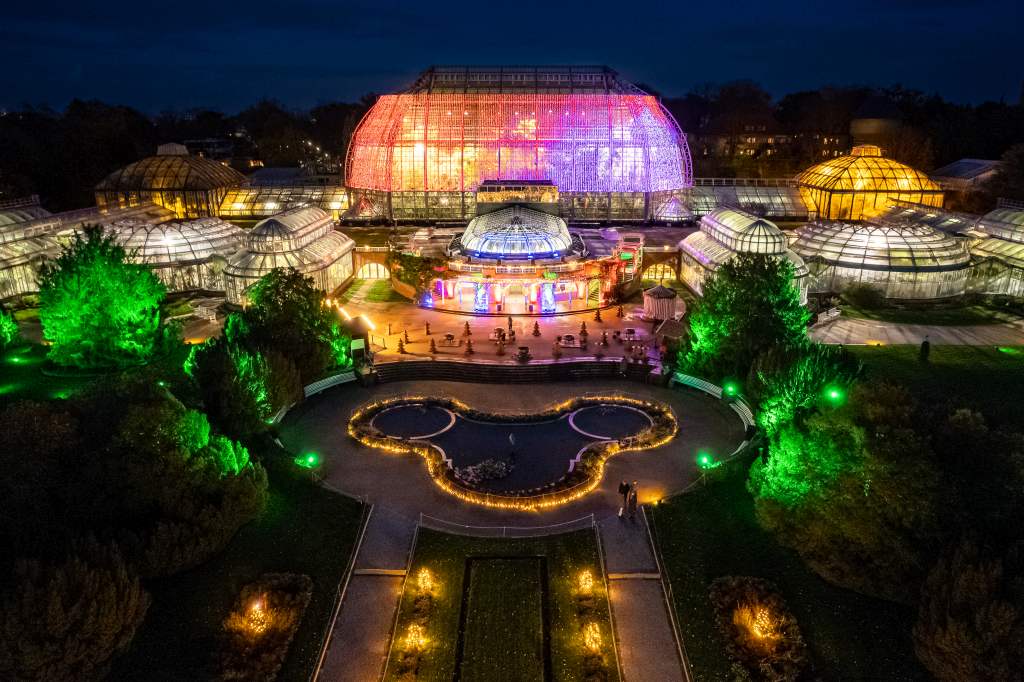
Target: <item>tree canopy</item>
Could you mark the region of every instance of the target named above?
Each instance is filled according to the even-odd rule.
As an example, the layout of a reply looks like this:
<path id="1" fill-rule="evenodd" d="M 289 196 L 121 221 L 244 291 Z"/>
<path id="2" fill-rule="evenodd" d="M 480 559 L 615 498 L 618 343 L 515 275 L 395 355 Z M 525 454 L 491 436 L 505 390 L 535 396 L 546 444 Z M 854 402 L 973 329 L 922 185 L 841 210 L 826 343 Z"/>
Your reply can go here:
<path id="1" fill-rule="evenodd" d="M 163 284 L 145 265 L 133 263 L 124 249 L 98 226 L 89 226 L 75 236 L 56 259 L 43 264 L 40 273 L 40 318 L 45 338 L 51 343 L 48 357 L 57 364 L 82 368 L 116 368 L 147 362 L 153 355 L 162 336 L 160 304 L 167 292 Z"/>

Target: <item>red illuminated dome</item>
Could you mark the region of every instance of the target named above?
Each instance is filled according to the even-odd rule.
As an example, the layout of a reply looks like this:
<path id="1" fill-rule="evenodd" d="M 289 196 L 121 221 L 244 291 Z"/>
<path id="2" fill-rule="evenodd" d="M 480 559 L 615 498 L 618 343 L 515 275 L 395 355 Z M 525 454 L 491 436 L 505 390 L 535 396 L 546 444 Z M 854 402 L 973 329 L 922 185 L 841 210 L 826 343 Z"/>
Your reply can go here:
<path id="1" fill-rule="evenodd" d="M 621 80 L 607 67 L 517 67 L 495 68 L 437 67 L 427 70 L 407 92 L 381 97 L 363 119 L 352 138 L 347 161 L 347 185 L 353 188 L 386 192 L 471 193 L 485 180 L 545 180 L 553 182 L 561 193 L 647 193 L 680 189 L 692 185 L 691 161 L 684 133 L 656 98 Z"/>

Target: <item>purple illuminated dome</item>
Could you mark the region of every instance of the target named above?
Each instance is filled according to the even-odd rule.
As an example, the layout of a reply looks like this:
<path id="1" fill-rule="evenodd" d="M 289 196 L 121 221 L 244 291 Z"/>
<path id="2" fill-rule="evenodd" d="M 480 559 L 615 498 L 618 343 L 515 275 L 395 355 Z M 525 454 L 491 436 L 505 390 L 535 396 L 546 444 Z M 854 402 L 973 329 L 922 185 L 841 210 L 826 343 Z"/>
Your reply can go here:
<path id="1" fill-rule="evenodd" d="M 656 98 L 623 81 L 607 67 L 529 67 L 491 68 L 435 67 L 422 74 L 407 92 L 381 97 L 363 119 L 352 138 L 347 161 L 347 183 L 351 188 L 388 192 L 471 193 L 485 180 L 547 180 L 556 185 L 560 193 L 648 193 L 674 190 L 692 186 L 692 166 L 685 135 Z"/>

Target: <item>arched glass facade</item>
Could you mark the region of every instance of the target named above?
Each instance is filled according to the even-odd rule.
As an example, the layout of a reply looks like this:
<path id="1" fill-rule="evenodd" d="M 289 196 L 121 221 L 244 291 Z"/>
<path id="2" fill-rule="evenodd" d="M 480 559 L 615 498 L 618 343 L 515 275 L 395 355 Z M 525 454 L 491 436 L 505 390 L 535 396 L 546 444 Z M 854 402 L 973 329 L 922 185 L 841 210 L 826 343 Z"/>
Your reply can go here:
<path id="1" fill-rule="evenodd" d="M 556 216 L 519 206 L 512 206 L 473 218 L 460 238 L 460 249 L 463 254 L 471 257 L 495 259 L 524 259 L 557 258 L 571 253 L 572 239 L 565 222 Z"/>

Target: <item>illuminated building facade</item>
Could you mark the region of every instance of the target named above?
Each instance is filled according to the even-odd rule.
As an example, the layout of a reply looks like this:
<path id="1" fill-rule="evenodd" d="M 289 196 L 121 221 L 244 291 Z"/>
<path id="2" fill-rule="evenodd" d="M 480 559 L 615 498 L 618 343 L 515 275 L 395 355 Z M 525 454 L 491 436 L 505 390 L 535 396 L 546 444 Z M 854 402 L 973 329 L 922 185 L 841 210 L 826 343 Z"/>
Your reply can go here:
<path id="1" fill-rule="evenodd" d="M 906 165 L 884 157 L 881 149 L 873 145 L 862 145 L 853 148 L 850 155 L 828 160 L 808 168 L 796 178 L 803 198 L 821 220 L 864 220 L 880 214 L 895 202 L 899 201 L 938 207 L 943 205 L 944 191 L 925 174 Z"/>
<path id="2" fill-rule="evenodd" d="M 645 220 L 650 216 L 649 197 L 654 193 L 682 189 L 692 185 L 692 167 L 685 135 L 656 98 L 625 82 L 607 67 L 509 67 L 503 68 L 435 67 L 423 73 L 412 87 L 403 93 L 381 96 L 356 129 L 347 155 L 346 182 L 362 203 L 360 210 L 398 220 L 469 220 L 476 212 L 476 190 L 487 180 L 549 181 L 558 188 L 560 215 L 568 220 Z"/>

